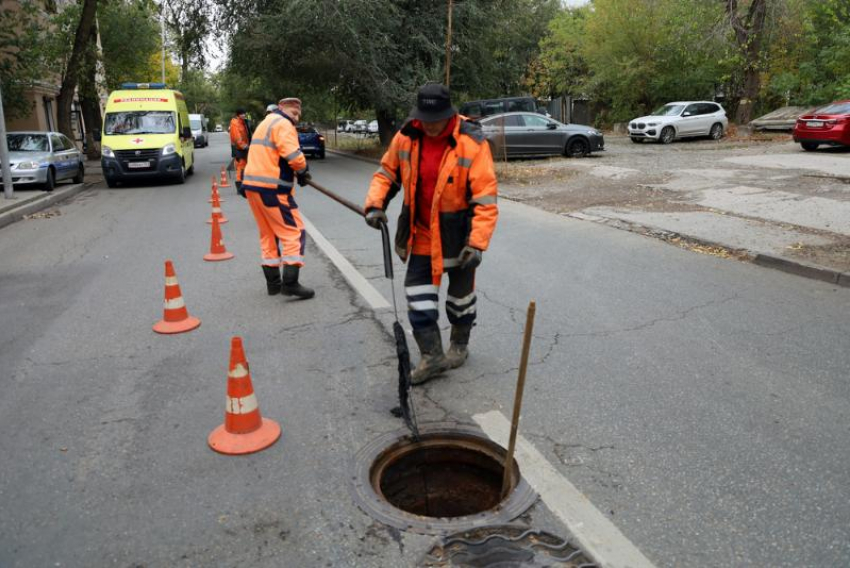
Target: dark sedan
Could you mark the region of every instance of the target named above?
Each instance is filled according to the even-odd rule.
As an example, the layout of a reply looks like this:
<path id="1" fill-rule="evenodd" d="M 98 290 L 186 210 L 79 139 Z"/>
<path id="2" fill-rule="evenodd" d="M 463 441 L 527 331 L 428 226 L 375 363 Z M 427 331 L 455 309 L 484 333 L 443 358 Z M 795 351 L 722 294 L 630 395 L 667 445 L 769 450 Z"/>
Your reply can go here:
<path id="1" fill-rule="evenodd" d="M 565 124 L 536 113 L 517 112 L 502 114 L 484 118 L 480 122 L 491 145 L 495 158 L 506 157 L 530 157 L 560 155 L 571 157 L 584 157 L 592 152 L 604 150 L 604 138 L 601 132 L 590 126 L 575 124 Z"/>

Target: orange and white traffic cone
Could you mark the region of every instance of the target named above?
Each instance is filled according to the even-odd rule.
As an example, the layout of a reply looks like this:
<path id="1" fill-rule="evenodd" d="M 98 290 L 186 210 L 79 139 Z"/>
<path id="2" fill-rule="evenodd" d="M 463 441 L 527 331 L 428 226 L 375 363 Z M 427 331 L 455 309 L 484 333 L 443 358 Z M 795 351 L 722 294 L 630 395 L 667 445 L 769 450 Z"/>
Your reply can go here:
<path id="1" fill-rule="evenodd" d="M 226 169 L 226 168 L 222 166 L 221 171 L 221 180 L 220 187 L 223 188 L 230 187 L 228 180 Z"/>
<path id="2" fill-rule="evenodd" d="M 220 224 L 224 224 L 228 222 L 228 219 L 225 218 L 221 210 L 219 198 L 217 194 L 213 196 L 212 209 L 212 213 L 211 218 L 206 221 L 208 224 L 212 224 L 214 218 L 217 218 Z"/>
<path id="3" fill-rule="evenodd" d="M 211 237 L 210 252 L 203 257 L 205 261 L 224 261 L 234 258 L 234 254 L 227 251 L 223 241 L 222 233 L 220 227 L 219 218 L 213 217 Z"/>
<path id="4" fill-rule="evenodd" d="M 211 432 L 208 438 L 208 444 L 214 451 L 229 455 L 239 455 L 257 452 L 274 444 L 280 438 L 281 430 L 277 422 L 262 417 L 259 408 L 250 377 L 249 367 L 245 357 L 241 337 L 232 337 L 227 387 L 227 396 L 224 423 Z"/>
<path id="5" fill-rule="evenodd" d="M 209 199 L 208 198 L 208 203 L 213 203 L 213 199 L 217 194 L 220 202 L 226 201 L 220 195 L 218 191 L 218 185 L 215 179 L 215 176 L 213 176 L 212 181 L 211 191 L 211 195 Z"/>
<path id="6" fill-rule="evenodd" d="M 194 317 L 189 316 L 177 279 L 172 260 L 165 260 L 165 290 L 164 313 L 163 318 L 152 327 L 155 332 L 163 334 L 175 334 L 190 331 L 200 326 L 200 320 Z"/>

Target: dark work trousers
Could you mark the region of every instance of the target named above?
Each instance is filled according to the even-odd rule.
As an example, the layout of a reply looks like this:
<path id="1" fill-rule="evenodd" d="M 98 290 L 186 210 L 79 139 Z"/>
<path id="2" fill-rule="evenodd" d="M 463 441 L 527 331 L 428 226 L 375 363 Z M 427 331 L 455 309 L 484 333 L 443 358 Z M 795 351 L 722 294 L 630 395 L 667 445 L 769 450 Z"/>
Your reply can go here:
<path id="1" fill-rule="evenodd" d="M 409 319 L 414 331 L 437 326 L 439 314 L 439 286 L 433 284 L 431 270 L 431 257 L 426 255 L 410 255 L 405 281 L 405 290 L 409 312 Z M 476 317 L 476 296 L 474 290 L 475 268 L 453 268 L 445 270 L 449 280 L 445 309 L 449 322 L 453 325 L 472 325 Z"/>

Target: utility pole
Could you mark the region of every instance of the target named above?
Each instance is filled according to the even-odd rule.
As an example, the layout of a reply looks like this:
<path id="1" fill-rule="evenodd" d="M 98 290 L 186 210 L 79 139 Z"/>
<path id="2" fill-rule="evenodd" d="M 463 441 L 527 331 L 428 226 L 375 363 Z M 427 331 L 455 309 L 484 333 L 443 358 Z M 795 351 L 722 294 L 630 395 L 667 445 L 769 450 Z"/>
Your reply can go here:
<path id="1" fill-rule="evenodd" d="M 2 178 L 4 189 L 4 197 L 7 199 L 13 199 L 13 187 L 7 140 L 5 122 L 5 118 L 2 99 L 2 92 L 0 92 L 0 166 L 2 169 Z"/>
<path id="2" fill-rule="evenodd" d="M 447 32 L 446 37 L 445 71 L 445 84 L 448 88 L 450 84 L 451 51 L 452 22 L 453 0 L 448 0 Z"/>
<path id="3" fill-rule="evenodd" d="M 166 54 L 165 43 L 165 3 L 163 2 L 161 6 L 161 43 L 162 47 L 161 60 L 161 81 L 164 85 L 165 81 L 165 58 Z"/>

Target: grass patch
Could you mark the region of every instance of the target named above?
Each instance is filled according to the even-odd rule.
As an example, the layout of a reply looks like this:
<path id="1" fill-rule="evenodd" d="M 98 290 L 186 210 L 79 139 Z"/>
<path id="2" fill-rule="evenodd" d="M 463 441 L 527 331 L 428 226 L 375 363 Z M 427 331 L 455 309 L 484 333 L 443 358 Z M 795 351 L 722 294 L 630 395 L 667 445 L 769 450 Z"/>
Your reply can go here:
<path id="1" fill-rule="evenodd" d="M 376 136 L 347 135 L 331 132 L 324 133 L 327 148 L 350 153 L 356 154 L 361 156 L 380 159 L 383 155 L 385 149 L 380 143 L 380 139 Z"/>
<path id="2" fill-rule="evenodd" d="M 496 162 L 495 167 L 497 178 L 500 183 L 505 183 L 523 186 L 528 186 L 539 185 L 554 181 L 562 181 L 575 176 L 577 172 L 575 170 L 562 167 L 553 167 L 542 164 L 529 165 L 528 163 L 520 162 Z"/>

